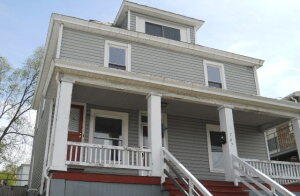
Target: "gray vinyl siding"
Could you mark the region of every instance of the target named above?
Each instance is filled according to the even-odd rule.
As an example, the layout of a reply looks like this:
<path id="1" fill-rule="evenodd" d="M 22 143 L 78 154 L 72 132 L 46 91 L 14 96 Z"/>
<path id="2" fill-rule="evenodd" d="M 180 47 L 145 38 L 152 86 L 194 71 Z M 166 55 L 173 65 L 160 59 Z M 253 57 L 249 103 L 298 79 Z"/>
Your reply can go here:
<path id="1" fill-rule="evenodd" d="M 153 185 L 135 184 L 113 183 L 91 182 L 77 181 L 73 181 L 56 179 L 52 179 L 51 182 L 50 192 L 50 196 L 83 196 L 81 195 L 98 196 L 102 195 L 109 196 L 142 196 L 168 196 L 167 192 L 161 191 L 161 185 Z"/>
<path id="2" fill-rule="evenodd" d="M 210 172 L 208 154 L 207 140 L 206 123 L 212 123 L 200 119 L 168 115 L 168 136 L 169 150 L 183 165 L 187 167 L 190 172 L 198 178 L 202 180 L 224 180 L 224 174 Z M 264 138 L 264 134 L 256 130 L 255 128 L 247 126 L 235 125 L 238 154 L 243 158 L 249 158 L 267 160 L 267 151 Z"/>
<path id="3" fill-rule="evenodd" d="M 177 26 L 182 27 L 188 28 L 190 29 L 190 33 L 191 43 L 195 43 L 195 36 L 194 27 L 181 24 L 170 21 L 165 20 L 142 14 L 134 12 L 131 11 L 130 16 L 130 30 L 135 31 L 136 31 L 136 17 L 138 16 L 147 19 L 159 22 L 166 23 L 168 24 Z"/>
<path id="4" fill-rule="evenodd" d="M 238 153 L 241 158 L 257 159 L 264 160 L 268 160 L 268 155 L 264 134 L 262 131 L 260 131 L 254 127 L 244 126 L 240 125 L 236 125 L 235 127 L 236 131 L 236 136 Z"/>
<path id="5" fill-rule="evenodd" d="M 64 29 L 62 39 L 61 50 L 60 57 L 74 60 L 78 61 L 97 65 L 102 66 L 104 65 L 104 51 L 105 39 L 102 37 L 97 35 L 68 29 Z"/>
<path id="6" fill-rule="evenodd" d="M 205 85 L 203 59 L 199 56 L 187 54 L 145 45 L 133 42 L 131 44 L 131 68 L 132 72 L 151 75 L 166 78 L 187 82 L 190 82 Z M 105 39 L 120 41 L 118 40 L 107 38 L 95 34 L 78 31 L 68 29 L 64 29 L 62 40 L 61 54 L 61 58 L 88 63 L 98 66 L 104 66 L 104 47 Z M 224 66 L 227 89 L 236 92 L 251 94 L 256 94 L 255 78 L 253 69 L 250 67 L 224 63 Z"/>
<path id="7" fill-rule="evenodd" d="M 50 108 L 50 100 L 48 99 L 47 98 L 44 107 L 44 111 L 40 110 L 41 114 L 41 117 L 38 123 L 38 127 L 34 134 L 33 153 L 34 159 L 32 163 L 31 168 L 32 172 L 31 181 L 29 184 L 31 184 L 31 188 L 36 189 L 40 187 L 41 180 L 43 167 L 44 157 L 47 135 L 48 121 L 50 113 L 49 114 Z"/>

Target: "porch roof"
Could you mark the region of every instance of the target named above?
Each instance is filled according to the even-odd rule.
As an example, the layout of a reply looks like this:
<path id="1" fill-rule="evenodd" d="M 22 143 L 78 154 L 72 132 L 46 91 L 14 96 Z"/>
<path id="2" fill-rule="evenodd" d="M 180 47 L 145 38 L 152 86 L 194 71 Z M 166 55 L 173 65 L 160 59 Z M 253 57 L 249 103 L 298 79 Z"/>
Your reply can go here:
<path id="1" fill-rule="evenodd" d="M 59 72 L 64 73 L 64 77 L 67 77 L 77 84 L 84 84 L 92 86 L 100 86 L 106 88 L 121 90 L 145 95 L 151 92 L 161 94 L 164 98 L 173 99 L 180 99 L 189 102 L 200 103 L 214 106 L 229 105 L 235 108 L 245 111 L 253 111 L 263 113 L 268 113 L 274 115 L 293 118 L 295 117 L 299 117 L 300 111 L 300 105 L 289 101 L 273 99 L 264 97 L 233 92 L 227 90 L 207 87 L 202 85 L 184 82 L 142 74 L 128 72 L 101 67 L 89 64 L 85 64 L 80 62 L 68 61 L 60 59 L 56 59 L 51 65 L 54 74 Z M 52 75 L 48 76 L 48 86 Z"/>

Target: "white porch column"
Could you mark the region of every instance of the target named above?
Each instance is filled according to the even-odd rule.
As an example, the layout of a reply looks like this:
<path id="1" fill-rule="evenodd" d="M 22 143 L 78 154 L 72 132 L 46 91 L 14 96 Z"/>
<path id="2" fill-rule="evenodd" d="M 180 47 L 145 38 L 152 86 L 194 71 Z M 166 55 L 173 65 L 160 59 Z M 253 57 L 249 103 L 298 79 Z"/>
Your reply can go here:
<path id="1" fill-rule="evenodd" d="M 292 124 L 295 138 L 296 144 L 297 145 L 298 157 L 300 157 L 300 117 L 298 118 L 296 118 L 292 120 Z"/>
<path id="2" fill-rule="evenodd" d="M 58 83 L 57 96 L 55 106 L 55 110 L 53 126 L 53 143 L 52 160 L 50 168 L 52 170 L 59 170 L 66 171 L 67 169 L 66 165 L 67 147 L 68 128 L 70 111 L 73 86 L 73 81 L 67 80 L 62 77 Z"/>
<path id="3" fill-rule="evenodd" d="M 147 96 L 148 108 L 148 135 L 149 143 L 151 150 L 152 169 L 151 174 L 153 176 L 161 176 L 162 172 L 162 140 L 161 119 L 161 96 L 159 95 L 154 94 L 150 94 Z"/>
<path id="4" fill-rule="evenodd" d="M 223 145 L 224 159 L 225 178 L 228 182 L 234 180 L 233 169 L 233 167 L 231 155 L 237 155 L 237 150 L 235 133 L 233 116 L 232 112 L 232 108 L 231 108 L 227 106 L 222 106 L 217 110 L 219 110 L 220 128 L 220 130 L 226 133 L 226 144 Z"/>

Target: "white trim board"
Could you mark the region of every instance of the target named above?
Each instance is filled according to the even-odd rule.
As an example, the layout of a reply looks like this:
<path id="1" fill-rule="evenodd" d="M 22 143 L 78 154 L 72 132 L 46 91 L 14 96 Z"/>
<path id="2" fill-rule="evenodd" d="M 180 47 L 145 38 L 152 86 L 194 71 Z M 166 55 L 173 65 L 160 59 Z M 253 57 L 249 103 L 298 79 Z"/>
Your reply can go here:
<path id="1" fill-rule="evenodd" d="M 89 139 L 89 143 L 93 143 L 94 132 L 95 122 L 95 117 L 99 116 L 100 117 L 109 118 L 118 119 L 122 120 L 122 138 L 123 140 L 122 145 L 124 146 L 128 146 L 128 133 L 129 121 L 129 117 L 128 113 L 111 111 L 106 110 L 92 109 L 91 108 L 90 117 L 90 122 Z"/>

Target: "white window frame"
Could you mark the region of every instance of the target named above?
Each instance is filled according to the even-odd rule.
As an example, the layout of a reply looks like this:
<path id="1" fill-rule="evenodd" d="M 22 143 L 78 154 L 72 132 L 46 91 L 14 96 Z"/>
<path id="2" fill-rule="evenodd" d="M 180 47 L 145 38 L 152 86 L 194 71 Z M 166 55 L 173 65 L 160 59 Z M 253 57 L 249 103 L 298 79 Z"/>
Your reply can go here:
<path id="1" fill-rule="evenodd" d="M 117 42 L 109 40 L 105 40 L 105 49 L 104 54 L 105 52 L 104 59 L 104 67 L 109 67 L 109 47 L 113 47 L 126 50 L 125 51 L 125 63 L 126 71 L 131 71 L 131 45 L 129 44 Z"/>
<path id="2" fill-rule="evenodd" d="M 138 143 L 139 147 L 144 147 L 143 140 L 143 133 L 141 117 L 143 115 L 147 116 L 148 115 L 147 111 L 140 111 L 139 114 L 139 122 L 138 120 L 139 128 L 139 139 Z M 165 145 L 164 147 L 167 149 L 168 149 L 168 129 L 165 133 L 164 137 L 164 141 L 163 141 Z M 167 127 L 168 127 L 167 120 L 167 113 L 162 113 L 162 123 Z"/>
<path id="3" fill-rule="evenodd" d="M 215 169 L 213 166 L 212 153 L 210 137 L 210 131 L 216 131 L 220 132 L 221 130 L 219 125 L 211 124 L 206 124 L 207 140 L 208 156 L 209 160 L 209 164 L 210 172 L 217 173 L 224 173 L 224 170 L 222 169 Z"/>
<path id="4" fill-rule="evenodd" d="M 153 20 L 150 19 L 137 16 L 136 17 L 136 31 L 140 32 L 145 33 L 146 22 L 152 23 L 155 24 L 164 26 L 173 28 L 181 30 L 180 31 L 180 41 L 184 42 L 191 43 L 191 35 L 190 28 L 181 26 L 179 24 L 178 26 L 174 25 L 164 22 Z"/>
<path id="5" fill-rule="evenodd" d="M 122 146 L 128 147 L 128 129 L 129 117 L 128 113 L 111 111 L 95 109 L 91 109 L 90 122 L 89 139 L 89 143 L 93 143 L 93 141 L 95 130 L 95 118 L 98 117 L 110 118 L 114 119 L 118 119 L 122 120 Z"/>
<path id="6" fill-rule="evenodd" d="M 209 86 L 208 76 L 207 67 L 210 66 L 219 68 L 220 72 L 221 81 L 222 87 L 222 89 L 227 89 L 225 76 L 224 65 L 222 63 L 212 62 L 214 61 L 203 60 L 204 69 L 205 79 L 205 85 L 208 86 Z"/>

